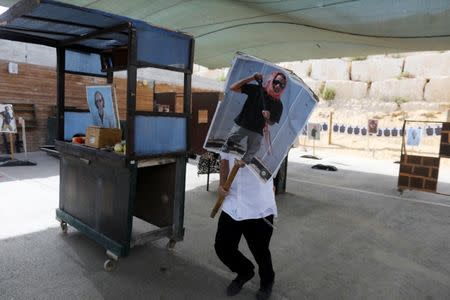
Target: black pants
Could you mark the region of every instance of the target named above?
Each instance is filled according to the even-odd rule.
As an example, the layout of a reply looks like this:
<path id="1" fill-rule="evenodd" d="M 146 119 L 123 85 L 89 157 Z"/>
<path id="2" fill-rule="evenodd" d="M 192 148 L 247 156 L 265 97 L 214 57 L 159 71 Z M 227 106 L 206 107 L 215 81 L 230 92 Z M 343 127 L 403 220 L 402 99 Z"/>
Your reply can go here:
<path id="1" fill-rule="evenodd" d="M 266 286 L 274 280 L 275 275 L 273 269 L 271 255 L 269 248 L 270 240 L 274 229 L 263 219 L 255 219 L 236 221 L 223 211 L 219 219 L 215 242 L 215 249 L 218 256 L 223 263 L 233 272 L 243 275 L 247 274 L 253 271 L 254 267 L 253 263 L 238 250 L 238 246 L 242 235 L 244 235 L 250 250 L 254 257 L 258 265 L 259 269 L 260 282 L 261 286 Z M 273 214 L 264 219 L 273 224 Z"/>

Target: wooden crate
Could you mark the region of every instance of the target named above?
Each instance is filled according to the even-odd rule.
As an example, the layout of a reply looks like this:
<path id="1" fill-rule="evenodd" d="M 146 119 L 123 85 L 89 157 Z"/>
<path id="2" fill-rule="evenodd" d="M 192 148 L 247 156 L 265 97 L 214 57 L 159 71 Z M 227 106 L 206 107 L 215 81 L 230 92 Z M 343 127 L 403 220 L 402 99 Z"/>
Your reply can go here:
<path id="1" fill-rule="evenodd" d="M 108 146 L 113 146 L 117 143 L 121 141 L 122 133 L 120 129 L 116 128 L 103 128 L 96 126 L 91 126 L 86 129 L 86 134 L 85 145 L 96 148 L 104 148 Z"/>

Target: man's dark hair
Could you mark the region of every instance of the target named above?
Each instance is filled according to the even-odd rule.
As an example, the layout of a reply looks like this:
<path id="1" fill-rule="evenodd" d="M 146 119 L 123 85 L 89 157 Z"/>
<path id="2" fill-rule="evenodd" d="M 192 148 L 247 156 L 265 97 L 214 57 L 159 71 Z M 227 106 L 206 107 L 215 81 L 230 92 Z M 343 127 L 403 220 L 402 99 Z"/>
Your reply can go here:
<path id="1" fill-rule="evenodd" d="M 278 73 L 277 74 L 274 78 L 275 78 L 280 75 L 281 76 L 283 77 L 286 82 L 287 80 L 286 75 L 283 73 L 280 72 Z"/>

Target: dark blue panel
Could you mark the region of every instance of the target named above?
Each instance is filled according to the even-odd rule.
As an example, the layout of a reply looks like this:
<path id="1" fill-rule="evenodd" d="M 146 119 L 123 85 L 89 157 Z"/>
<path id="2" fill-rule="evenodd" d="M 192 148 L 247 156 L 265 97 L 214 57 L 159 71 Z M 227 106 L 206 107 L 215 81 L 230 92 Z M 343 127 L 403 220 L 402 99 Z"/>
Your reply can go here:
<path id="1" fill-rule="evenodd" d="M 98 10 L 94 10 L 68 5 L 61 3 L 49 1 L 45 1 L 38 6 L 30 15 L 32 16 L 41 17 L 54 20 L 63 20 L 69 22 L 102 28 L 100 27 L 108 27 L 123 23 L 127 20 L 127 18 L 105 13 Z"/>
<path id="2" fill-rule="evenodd" d="M 66 39 L 71 38 L 71 36 L 60 34 L 43 33 L 39 32 L 35 32 L 29 31 L 28 33 L 27 31 L 27 36 L 32 36 L 40 38 L 49 39 L 55 41 L 62 41 Z M 31 29 L 33 29 L 32 27 Z"/>
<path id="3" fill-rule="evenodd" d="M 64 135 L 64 140 L 71 140 L 74 135 L 80 133 L 85 135 L 87 127 L 93 125 L 93 121 L 91 116 L 89 112 L 65 112 Z"/>
<path id="4" fill-rule="evenodd" d="M 164 31 L 158 28 L 154 28 L 152 31 L 144 30 L 138 31 L 137 38 L 138 49 L 137 52 L 137 61 L 185 69 L 189 68 L 190 54 L 190 44 L 191 38 L 188 36 L 179 34 L 175 32 Z"/>
<path id="5" fill-rule="evenodd" d="M 106 72 L 101 72 L 101 62 L 99 54 L 92 54 L 74 51 L 66 50 L 65 70 L 74 72 L 91 74 L 102 75 L 106 76 Z"/>
<path id="6" fill-rule="evenodd" d="M 182 117 L 142 116 L 136 116 L 135 123 L 135 151 L 137 155 L 154 155 L 175 152 L 186 151 L 186 118 Z"/>
<path id="7" fill-rule="evenodd" d="M 32 29 L 33 30 L 41 30 L 46 31 L 63 33 L 71 35 L 81 35 L 86 34 L 92 32 L 93 28 L 88 28 L 81 26 L 77 26 L 68 24 L 64 24 L 53 22 L 48 22 L 41 20 L 30 19 L 24 18 L 18 18 L 11 22 L 7 25 L 9 26 Z"/>
<path id="8" fill-rule="evenodd" d="M 124 42 L 113 39 L 111 40 L 91 39 L 87 39 L 89 40 L 84 40 L 77 43 L 79 45 L 90 47 L 102 50 L 103 49 L 110 49 L 116 47 L 127 45 L 127 42 L 124 43 Z"/>

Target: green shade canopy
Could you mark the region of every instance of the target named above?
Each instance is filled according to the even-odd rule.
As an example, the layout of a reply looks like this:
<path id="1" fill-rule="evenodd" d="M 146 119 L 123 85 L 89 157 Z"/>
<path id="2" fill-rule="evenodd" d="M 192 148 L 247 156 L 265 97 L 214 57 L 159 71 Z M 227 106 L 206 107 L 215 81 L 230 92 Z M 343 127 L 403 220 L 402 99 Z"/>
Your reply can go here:
<path id="1" fill-rule="evenodd" d="M 105 11 L 192 34 L 196 40 L 195 63 L 212 68 L 228 66 L 237 50 L 274 62 L 321 58 L 360 56 L 372 54 L 450 49 L 450 0 L 325 0 L 319 1 L 305 0 L 301 1 L 277 0 L 191 0 L 151 0 L 66 0 L 61 2 Z M 10 6 L 18 1 L 0 0 L 0 5 Z"/>

